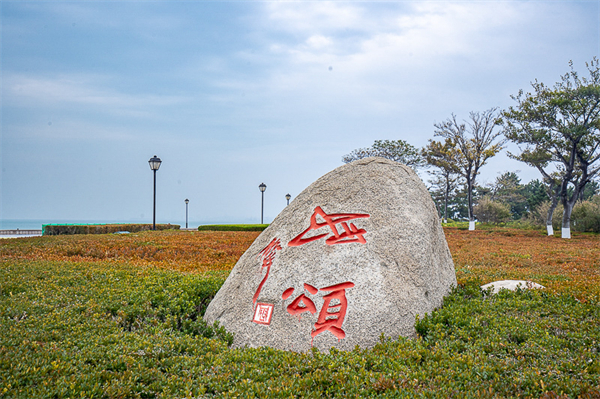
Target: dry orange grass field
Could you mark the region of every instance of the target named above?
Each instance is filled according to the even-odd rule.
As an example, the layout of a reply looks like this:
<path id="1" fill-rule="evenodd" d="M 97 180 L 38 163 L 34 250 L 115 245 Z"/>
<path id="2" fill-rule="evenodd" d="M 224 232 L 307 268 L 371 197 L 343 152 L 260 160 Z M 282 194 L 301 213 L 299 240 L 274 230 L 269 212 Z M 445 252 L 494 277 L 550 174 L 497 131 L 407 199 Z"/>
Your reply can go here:
<path id="1" fill-rule="evenodd" d="M 498 280 L 513 279 L 533 280 L 553 291 L 571 294 L 583 301 L 600 298 L 600 235 L 575 233 L 570 240 L 554 237 L 548 237 L 545 232 L 502 228 L 470 231 L 453 228 L 445 228 L 445 233 L 454 261 L 459 282 L 474 278 L 486 283 Z"/>
<path id="2" fill-rule="evenodd" d="M 523 279 L 535 281 L 554 291 L 573 294 L 582 301 L 600 298 L 600 235 L 574 233 L 572 240 L 564 240 L 558 237 L 549 237 L 540 231 L 499 228 L 471 231 L 449 227 L 444 230 L 453 257 L 459 283 L 475 278 L 483 283 L 505 279 Z M 80 262 L 124 262 L 145 267 L 153 267 L 195 273 L 218 272 L 226 274 L 259 234 L 258 232 L 204 232 L 159 231 L 122 235 L 92 235 L 52 236 L 12 240 L 9 246 L 7 242 L 0 243 L 0 259 L 19 259 Z"/>

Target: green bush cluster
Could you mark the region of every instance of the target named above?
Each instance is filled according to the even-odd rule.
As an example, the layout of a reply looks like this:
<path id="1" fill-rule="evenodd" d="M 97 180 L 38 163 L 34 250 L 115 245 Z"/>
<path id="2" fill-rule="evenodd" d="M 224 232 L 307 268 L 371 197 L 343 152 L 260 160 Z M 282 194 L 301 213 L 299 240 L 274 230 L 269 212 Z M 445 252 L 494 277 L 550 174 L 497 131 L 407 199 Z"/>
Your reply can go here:
<path id="1" fill-rule="evenodd" d="M 485 223 L 490 223 L 494 224 L 505 223 L 512 219 L 511 207 L 505 203 L 498 201 L 494 201 L 487 197 L 483 197 L 474 207 L 473 212 L 478 221 Z"/>
<path id="2" fill-rule="evenodd" d="M 198 227 L 198 231 L 263 231 L 270 225 L 266 224 L 227 224 L 225 225 L 202 225 Z"/>
<path id="3" fill-rule="evenodd" d="M 600 196 L 595 196 L 589 201 L 584 201 L 577 204 L 574 208 L 571 217 L 572 223 L 572 227 L 575 231 L 600 233 Z"/>
<path id="4" fill-rule="evenodd" d="M 578 201 L 574 207 L 571 216 L 571 230 L 581 232 L 591 232 L 600 233 L 600 196 L 597 195 L 586 201 Z M 547 214 L 550 207 L 550 203 L 546 202 L 541 204 L 535 211 L 530 214 L 527 220 L 531 223 L 541 227 L 545 227 Z M 563 208 L 560 203 L 553 212 L 552 223 L 554 230 L 559 230 L 562 225 Z"/>
<path id="5" fill-rule="evenodd" d="M 109 234 L 124 231 L 131 232 L 129 233 L 152 230 L 152 224 L 63 224 L 46 224 L 42 226 L 42 234 L 47 235 L 98 234 Z M 172 229 L 179 230 L 181 225 L 169 224 L 156 224 L 156 230 L 168 230 Z"/>
<path id="6" fill-rule="evenodd" d="M 0 270 L 0 398 L 91 398 L 308 397 L 478 398 L 483 397 L 598 397 L 600 393 L 600 306 L 596 303 L 582 303 L 571 297 L 536 291 L 502 292 L 496 296 L 482 295 L 477 282 L 471 282 L 454 290 L 445 300 L 442 308 L 416 321 L 416 338 L 382 337 L 381 343 L 371 349 L 340 351 L 296 353 L 264 348 L 228 348 L 232 336 L 217 326 L 205 326 L 201 318 L 206 305 L 223 281 L 224 275 L 193 275 L 106 262 L 76 263 L 19 260 L 2 262 Z"/>

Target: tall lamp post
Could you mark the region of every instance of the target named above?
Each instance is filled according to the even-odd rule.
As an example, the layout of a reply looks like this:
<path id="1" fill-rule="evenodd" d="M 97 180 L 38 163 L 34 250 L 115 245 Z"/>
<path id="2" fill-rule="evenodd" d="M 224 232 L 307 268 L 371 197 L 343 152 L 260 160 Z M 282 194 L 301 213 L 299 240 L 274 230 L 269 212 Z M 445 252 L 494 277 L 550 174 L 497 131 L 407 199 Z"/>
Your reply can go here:
<path id="1" fill-rule="evenodd" d="M 189 199 L 185 199 L 185 201 L 184 201 L 186 205 L 186 230 L 188 227 L 188 209 Z"/>
<path id="2" fill-rule="evenodd" d="M 148 161 L 151 169 L 154 173 L 154 189 L 153 214 L 153 230 L 156 230 L 156 172 L 159 168 L 161 164 L 162 160 L 155 155 L 153 155 L 155 156 Z"/>
<path id="3" fill-rule="evenodd" d="M 264 193 L 266 189 L 267 186 L 263 183 L 262 182 L 259 186 L 259 190 L 261 191 L 261 224 L 263 224 L 264 205 Z"/>
<path id="4" fill-rule="evenodd" d="M 287 205 L 289 205 L 289 202 L 291 198 L 291 196 L 288 192 L 285 197 L 287 201 Z"/>

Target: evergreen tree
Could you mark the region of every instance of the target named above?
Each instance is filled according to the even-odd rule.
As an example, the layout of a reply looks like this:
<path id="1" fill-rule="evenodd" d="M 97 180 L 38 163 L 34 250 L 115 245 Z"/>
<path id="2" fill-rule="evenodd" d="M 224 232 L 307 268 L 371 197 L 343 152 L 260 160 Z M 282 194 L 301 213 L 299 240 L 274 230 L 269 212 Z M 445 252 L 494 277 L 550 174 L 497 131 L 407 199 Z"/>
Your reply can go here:
<path id="1" fill-rule="evenodd" d="M 496 178 L 496 180 L 491 190 L 491 200 L 506 204 L 510 209 L 512 219 L 520 219 L 527 211 L 527 199 L 524 193 L 524 186 L 520 183 L 520 179 L 515 172 L 505 172 Z"/>
<path id="2" fill-rule="evenodd" d="M 354 150 L 350 153 L 343 156 L 342 161 L 346 163 L 369 157 L 381 157 L 402 163 L 414 169 L 424 166 L 424 161 L 419 150 L 415 147 L 403 140 L 376 140 L 372 146 L 368 148 L 361 148 Z"/>
<path id="3" fill-rule="evenodd" d="M 516 107 L 511 107 L 504 112 L 506 137 L 520 146 L 523 152 L 515 157 L 538 168 L 543 174 L 546 181 L 549 174 L 543 169 L 550 164 L 554 165 L 561 183 L 557 192 L 563 205 L 562 234 L 563 238 L 570 238 L 570 221 L 573 207 L 586 187 L 600 171 L 600 84 L 600 61 L 595 57 L 587 66 L 589 78 L 579 76 L 570 62 L 571 71 L 563 76 L 560 81 L 551 88 L 537 81 L 532 84 L 535 93 L 523 93 L 522 89 L 517 96 L 511 96 L 517 103 Z"/>

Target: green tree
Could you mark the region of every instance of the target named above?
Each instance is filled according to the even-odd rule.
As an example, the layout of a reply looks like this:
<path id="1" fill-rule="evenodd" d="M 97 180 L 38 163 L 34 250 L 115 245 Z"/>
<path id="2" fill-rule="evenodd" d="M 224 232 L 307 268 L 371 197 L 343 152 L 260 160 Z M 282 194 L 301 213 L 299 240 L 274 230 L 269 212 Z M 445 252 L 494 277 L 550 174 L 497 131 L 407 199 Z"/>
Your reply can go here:
<path id="1" fill-rule="evenodd" d="M 587 184 L 586 185 L 584 190 L 580 193 L 580 197 L 579 200 L 583 202 L 583 201 L 587 201 L 592 199 L 596 194 L 600 193 L 600 184 L 596 181 L 592 181 Z"/>
<path id="2" fill-rule="evenodd" d="M 511 210 L 508 204 L 500 201 L 495 201 L 486 196 L 481 199 L 474 207 L 474 212 L 478 220 L 484 223 L 491 223 L 496 224 L 508 222 L 511 218 Z"/>
<path id="3" fill-rule="evenodd" d="M 546 216 L 546 223 L 548 235 L 553 235 L 553 218 L 554 212 L 559 203 L 561 183 L 561 178 L 559 172 L 549 172 L 547 170 L 551 164 L 552 158 L 551 151 L 547 146 L 542 143 L 538 143 L 536 147 L 523 149 L 520 154 L 516 154 L 508 153 L 509 157 L 518 160 L 536 168 L 543 175 L 543 182 L 545 186 L 546 194 L 550 200 L 549 206 Z"/>
<path id="4" fill-rule="evenodd" d="M 505 172 L 496 178 L 495 182 L 492 186 L 490 199 L 507 205 L 510 209 L 510 213 L 513 219 L 520 219 L 527 211 L 527 199 L 524 194 L 524 186 L 520 183 L 520 179 L 515 172 Z"/>
<path id="5" fill-rule="evenodd" d="M 494 130 L 500 123 L 496 113 L 497 108 L 492 108 L 481 113 L 477 112 L 470 112 L 470 121 L 465 123 L 459 123 L 454 114 L 448 120 L 435 125 L 435 136 L 442 137 L 454 144 L 457 152 L 456 165 L 460 175 L 464 178 L 466 186 L 468 207 L 469 229 L 473 230 L 475 225 L 473 211 L 473 192 L 478 174 L 489 158 L 495 156 L 503 147 L 504 140 L 498 139 L 502 132 Z"/>
<path id="6" fill-rule="evenodd" d="M 402 163 L 414 169 L 418 169 L 424 165 L 424 161 L 419 150 L 415 147 L 403 140 L 376 140 L 372 146 L 367 148 L 361 148 L 354 150 L 350 153 L 343 156 L 342 160 L 345 164 L 359 159 L 376 156 L 385 158 Z"/>
<path id="7" fill-rule="evenodd" d="M 587 184 L 599 173 L 600 145 L 600 62 L 595 57 L 591 62 L 586 64 L 590 77 L 579 77 L 570 61 L 571 71 L 566 74 L 551 88 L 536 80 L 532 85 L 534 93 L 524 93 L 521 89 L 517 96 L 511 96 L 518 104 L 503 112 L 506 138 L 518 144 L 522 151 L 523 161 L 553 166 L 558 173 L 560 179 L 559 196 L 563 206 L 562 233 L 563 238 L 570 238 L 570 223 L 573 207 Z"/>
<path id="8" fill-rule="evenodd" d="M 434 193 L 437 189 L 443 192 L 443 199 L 444 209 L 443 216 L 446 221 L 448 217 L 448 206 L 450 193 L 455 190 L 458 182 L 458 176 L 460 172 L 458 166 L 459 155 L 455 145 L 450 139 L 446 139 L 444 143 L 430 140 L 427 146 L 421 150 L 422 156 L 427 164 L 432 166 L 436 169 L 429 171 L 433 178 L 432 182 Z"/>
<path id="9" fill-rule="evenodd" d="M 458 176 L 450 173 L 446 170 L 442 169 L 435 169 L 428 172 L 432 178 L 429 181 L 430 185 L 428 189 L 435 203 L 440 209 L 440 215 L 446 223 L 449 216 L 449 209 L 451 213 L 453 209 L 452 199 L 455 195 L 460 182 Z"/>
<path id="10" fill-rule="evenodd" d="M 529 182 L 523 186 L 523 192 L 527 202 L 527 208 L 529 213 L 533 212 L 540 204 L 545 202 L 549 200 L 548 194 L 546 190 L 546 186 L 543 182 L 538 179 L 534 179 Z"/>

